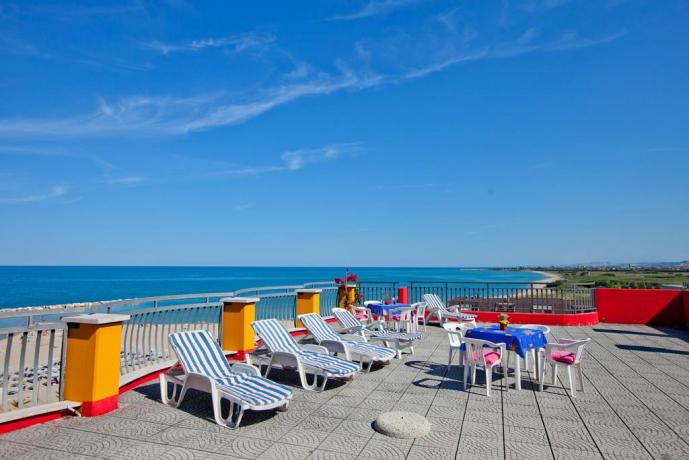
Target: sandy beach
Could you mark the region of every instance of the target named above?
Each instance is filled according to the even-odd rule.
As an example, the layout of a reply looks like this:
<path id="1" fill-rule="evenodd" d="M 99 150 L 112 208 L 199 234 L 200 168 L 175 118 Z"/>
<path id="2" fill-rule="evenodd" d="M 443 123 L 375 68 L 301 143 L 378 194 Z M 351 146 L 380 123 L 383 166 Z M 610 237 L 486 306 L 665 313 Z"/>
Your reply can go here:
<path id="1" fill-rule="evenodd" d="M 553 283 L 562 279 L 562 277 L 557 274 L 552 272 L 540 271 L 533 271 L 531 272 L 536 273 L 543 276 L 544 278 L 537 282 L 548 284 Z"/>

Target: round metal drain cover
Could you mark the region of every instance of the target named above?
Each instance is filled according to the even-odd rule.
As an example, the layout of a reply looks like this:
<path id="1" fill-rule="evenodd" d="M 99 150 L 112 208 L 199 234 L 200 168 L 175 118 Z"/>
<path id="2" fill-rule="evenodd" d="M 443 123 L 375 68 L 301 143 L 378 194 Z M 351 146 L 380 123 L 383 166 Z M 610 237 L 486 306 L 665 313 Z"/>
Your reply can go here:
<path id="1" fill-rule="evenodd" d="M 397 411 L 384 413 L 377 417 L 374 423 L 375 430 L 384 435 L 396 438 L 401 438 L 405 439 L 422 437 L 429 433 L 431 426 L 426 418 L 416 413 L 404 412 Z"/>

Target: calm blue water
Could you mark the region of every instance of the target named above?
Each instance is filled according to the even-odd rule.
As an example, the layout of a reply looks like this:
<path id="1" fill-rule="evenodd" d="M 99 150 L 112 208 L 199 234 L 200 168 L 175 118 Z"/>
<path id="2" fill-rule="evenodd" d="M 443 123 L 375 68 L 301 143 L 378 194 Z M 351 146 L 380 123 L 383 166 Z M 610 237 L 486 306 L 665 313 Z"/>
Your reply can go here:
<path id="1" fill-rule="evenodd" d="M 207 292 L 225 292 L 245 288 L 265 286 L 301 284 L 312 281 L 330 281 L 336 277 L 343 277 L 345 271 L 341 268 L 323 267 L 114 267 L 0 266 L 0 308 L 103 300 Z M 369 268 L 351 268 L 364 281 L 397 281 L 404 284 L 409 281 L 472 281 L 486 282 L 497 281 L 525 283 L 542 279 L 541 275 L 529 272 L 511 272 L 480 269 L 438 268 Z"/>

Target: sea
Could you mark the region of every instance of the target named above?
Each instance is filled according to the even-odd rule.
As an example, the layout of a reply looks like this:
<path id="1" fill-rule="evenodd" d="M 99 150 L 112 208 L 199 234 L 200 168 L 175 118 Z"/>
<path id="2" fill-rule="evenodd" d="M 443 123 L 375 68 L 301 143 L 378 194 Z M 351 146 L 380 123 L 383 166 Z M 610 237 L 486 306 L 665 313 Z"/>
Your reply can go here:
<path id="1" fill-rule="evenodd" d="M 269 286 L 296 285 L 316 281 L 331 281 L 337 277 L 343 278 L 346 270 L 342 267 L 200 267 L 125 266 L 0 266 L 0 309 L 27 306 L 33 306 L 194 293 L 226 292 L 246 288 Z M 395 281 L 403 285 L 411 281 L 496 282 L 507 282 L 519 285 L 542 280 L 544 275 L 527 271 L 511 271 L 482 268 L 350 267 L 350 272 L 357 274 L 362 281 Z"/>

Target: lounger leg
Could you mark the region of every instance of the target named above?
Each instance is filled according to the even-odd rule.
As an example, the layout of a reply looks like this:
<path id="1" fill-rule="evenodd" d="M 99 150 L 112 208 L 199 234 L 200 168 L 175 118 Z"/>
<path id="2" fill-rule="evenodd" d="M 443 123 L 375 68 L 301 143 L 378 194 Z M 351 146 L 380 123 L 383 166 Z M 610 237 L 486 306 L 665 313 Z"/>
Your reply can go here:
<path id="1" fill-rule="evenodd" d="M 447 372 L 450 372 L 451 368 L 451 364 L 454 351 L 454 350 L 451 346 L 449 349 L 449 355 L 448 359 Z"/>
<path id="2" fill-rule="evenodd" d="M 170 400 L 175 400 L 177 389 L 177 385 L 173 383 L 172 395 L 169 397 L 168 390 L 167 379 L 165 374 L 160 374 L 159 378 L 160 384 L 160 391 L 161 399 L 164 404 L 170 404 Z"/>
<path id="3" fill-rule="evenodd" d="M 286 412 L 288 409 L 289 405 L 289 401 L 286 401 L 285 404 L 277 408 L 276 411 L 281 412 Z"/>
<path id="4" fill-rule="evenodd" d="M 474 364 L 473 363 L 472 368 L 471 381 L 472 385 L 475 385 L 476 381 L 476 367 L 478 367 Z"/>
<path id="5" fill-rule="evenodd" d="M 572 371 L 572 366 L 567 366 L 568 377 L 570 390 L 571 397 L 574 398 L 576 397 L 575 378 L 574 374 Z"/>
<path id="6" fill-rule="evenodd" d="M 233 429 L 238 427 L 241 421 L 245 409 L 240 405 L 235 403 L 230 403 L 229 415 L 225 419 L 222 415 L 222 410 L 221 405 L 222 397 L 215 387 L 214 385 L 211 389 L 212 402 L 213 406 L 214 416 L 216 423 L 222 426 L 226 426 Z"/>
<path id="7" fill-rule="evenodd" d="M 552 377 L 552 385 L 555 385 L 557 382 L 557 365 L 554 363 L 551 364 L 553 374 Z"/>

